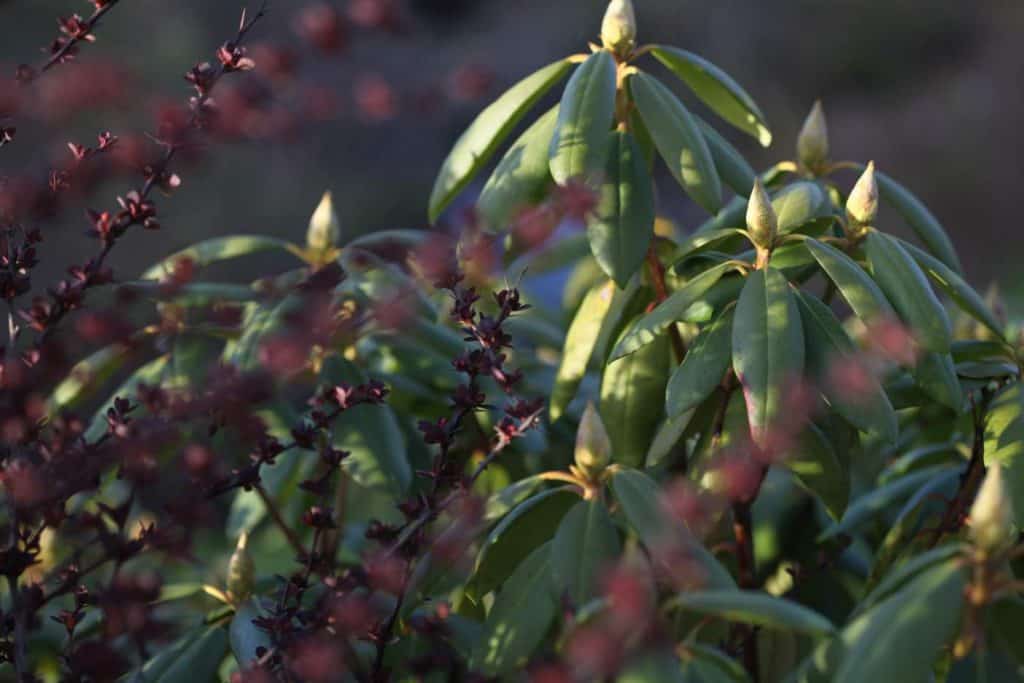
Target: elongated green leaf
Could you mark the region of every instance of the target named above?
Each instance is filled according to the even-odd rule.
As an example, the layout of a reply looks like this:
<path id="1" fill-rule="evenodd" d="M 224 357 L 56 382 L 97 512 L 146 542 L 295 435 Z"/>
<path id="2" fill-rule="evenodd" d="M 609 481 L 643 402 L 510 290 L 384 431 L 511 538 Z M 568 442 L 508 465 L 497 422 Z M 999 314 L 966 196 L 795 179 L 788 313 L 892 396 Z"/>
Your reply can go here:
<path id="1" fill-rule="evenodd" d="M 601 576 L 616 560 L 620 551 L 620 544 L 616 527 L 603 503 L 597 500 L 578 502 L 562 519 L 551 545 L 551 569 L 557 596 L 566 592 L 575 605 L 581 606 L 596 595 Z"/>
<path id="2" fill-rule="evenodd" d="M 684 683 L 749 683 L 750 679 L 742 664 L 716 648 L 696 642 L 688 642 L 682 652 Z"/>
<path id="3" fill-rule="evenodd" d="M 964 395 L 950 353 L 933 353 L 929 352 L 921 355 L 917 360 L 914 370 L 915 381 L 925 394 L 939 403 L 958 413 L 962 412 L 964 404 Z"/>
<path id="4" fill-rule="evenodd" d="M 660 404 L 663 400 L 668 375 L 669 357 L 669 346 L 667 337 L 663 336 L 638 351 L 607 366 L 604 371 L 600 391 L 600 412 L 612 442 L 612 458 L 614 462 L 633 467 L 641 466 L 663 414 Z"/>
<path id="5" fill-rule="evenodd" d="M 505 229 L 519 212 L 532 206 L 541 200 L 550 181 L 548 158 L 550 142 L 554 133 L 559 108 L 554 107 L 536 121 L 511 146 L 498 164 L 482 190 L 477 202 L 478 211 L 488 226 L 494 229 Z"/>
<path id="6" fill-rule="evenodd" d="M 866 681 L 923 681 L 929 678 L 938 651 L 953 640 L 960 626 L 964 604 L 965 570 L 958 561 L 949 561 L 923 573 L 903 589 L 854 621 L 842 631 L 841 639 L 845 647 L 841 663 L 833 679 L 838 683 L 862 683 Z"/>
<path id="7" fill-rule="evenodd" d="M 385 488 L 396 495 L 402 495 L 412 483 L 412 471 L 402 433 L 392 407 L 385 405 L 359 405 L 345 411 L 334 423 L 333 434 L 333 447 L 348 451 L 350 455 L 343 461 L 345 471 L 358 483 L 369 488 Z M 344 383 L 354 386 L 366 382 L 367 378 L 360 368 L 353 363 L 337 356 L 333 356 L 324 361 L 320 379 L 332 385 Z"/>
<path id="8" fill-rule="evenodd" d="M 663 337 L 662 332 L 675 323 L 683 320 L 686 313 L 729 270 L 734 267 L 730 264 L 720 264 L 707 270 L 691 280 L 674 292 L 650 312 L 640 318 L 628 328 L 611 353 L 611 360 L 620 359 Z"/>
<path id="9" fill-rule="evenodd" d="M 247 667 L 258 659 L 257 648 L 271 649 L 273 644 L 268 633 L 255 625 L 254 620 L 266 616 L 260 609 L 254 598 L 238 606 L 229 626 L 229 638 L 232 652 L 241 669 Z"/>
<path id="10" fill-rule="evenodd" d="M 607 135 L 605 172 L 602 179 L 596 210 L 587 218 L 587 233 L 594 257 L 603 270 L 624 290 L 630 278 L 640 269 L 654 231 L 655 216 L 652 179 L 633 138 L 628 132 L 614 131 Z"/>
<path id="11" fill-rule="evenodd" d="M 441 213 L 482 168 L 527 111 L 549 90 L 567 74 L 573 65 L 566 60 L 560 60 L 541 69 L 520 81 L 480 113 L 456 142 L 442 166 L 434 185 L 429 202 L 429 220 L 434 223 Z"/>
<path id="12" fill-rule="evenodd" d="M 729 252 L 739 250 L 742 245 L 747 244 L 749 240 L 745 233 L 740 228 L 724 228 L 695 233 L 683 241 L 677 249 L 675 260 L 671 267 L 677 267 L 690 257 L 698 255 L 704 251 L 714 249 Z"/>
<path id="13" fill-rule="evenodd" d="M 615 678 L 616 683 L 685 683 L 687 679 L 684 675 L 681 662 L 670 652 L 654 652 L 642 656 L 631 663 Z"/>
<path id="14" fill-rule="evenodd" d="M 1008 484 L 1018 529 L 1024 529 L 1024 393 L 1019 382 L 1011 385 L 1002 391 L 992 402 L 986 417 L 985 432 L 985 460 L 987 464 L 998 462 L 1002 466 L 1004 477 Z"/>
<path id="15" fill-rule="evenodd" d="M 716 168 L 707 143 L 699 127 L 689 112 L 672 92 L 651 76 L 638 72 L 628 79 L 634 101 L 659 153 L 676 179 L 694 200 L 711 214 L 717 213 L 721 205 L 721 188 Z"/>
<path id="16" fill-rule="evenodd" d="M 879 196 L 883 203 L 895 209 L 927 247 L 928 251 L 954 271 L 960 273 L 962 269 L 954 247 L 946 231 L 938 220 L 921 201 L 902 185 L 887 175 L 876 171 L 875 175 L 879 189 Z"/>
<path id="17" fill-rule="evenodd" d="M 878 231 L 871 231 L 865 241 L 865 251 L 875 280 L 923 348 L 936 353 L 949 353 L 952 333 L 950 321 L 945 309 L 936 297 L 919 267 L 902 246 L 892 238 Z"/>
<path id="18" fill-rule="evenodd" d="M 554 535 L 560 520 L 579 498 L 575 493 L 565 487 L 541 492 L 516 505 L 491 531 L 482 546 L 471 583 L 474 593 L 480 597 L 499 587 L 509 576 L 519 559 L 550 539 Z"/>
<path id="19" fill-rule="evenodd" d="M 602 324 L 612 303 L 615 287 L 613 282 L 609 281 L 591 290 L 583 300 L 567 332 L 565 344 L 551 394 L 550 407 L 550 416 L 552 421 L 558 420 L 574 397 L 588 365 L 601 332 Z"/>
<path id="20" fill-rule="evenodd" d="M 773 425 L 787 410 L 785 402 L 789 388 L 801 380 L 804 363 L 804 335 L 799 313 L 789 284 L 781 273 L 770 267 L 751 273 L 748 277 L 736 306 L 732 332 L 733 368 L 742 387 L 746 402 L 751 435 L 758 444 L 766 440 Z"/>
<path id="21" fill-rule="evenodd" d="M 694 114 L 693 117 L 704 136 L 719 176 L 737 195 L 744 198 L 750 196 L 756 176 L 756 172 L 734 146 L 706 122 Z"/>
<path id="22" fill-rule="evenodd" d="M 724 311 L 708 326 L 700 334 L 690 347 L 685 358 L 673 373 L 667 387 L 666 396 L 666 411 L 669 416 L 674 417 L 698 405 L 711 394 L 720 383 L 731 362 L 731 349 L 733 309 L 729 308 Z"/>
<path id="23" fill-rule="evenodd" d="M 533 475 L 519 480 L 496 492 L 487 499 L 484 517 L 485 521 L 492 521 L 504 516 L 516 506 L 532 495 L 544 482 L 539 475 Z"/>
<path id="24" fill-rule="evenodd" d="M 883 579 L 865 597 L 857 606 L 854 616 L 859 615 L 903 588 L 911 581 L 926 570 L 945 562 L 964 553 L 965 547 L 960 544 L 946 544 L 929 550 L 913 557 L 886 573 Z"/>
<path id="25" fill-rule="evenodd" d="M 759 591 L 742 590 L 704 591 L 680 594 L 672 602 L 683 609 L 736 622 L 794 631 L 813 636 L 829 635 L 835 631 L 835 627 L 827 618 L 812 610 L 790 600 L 775 597 Z"/>
<path id="26" fill-rule="evenodd" d="M 686 529 L 669 522 L 661 503 L 661 492 L 657 484 L 643 472 L 631 469 L 621 469 L 614 473 L 611 484 L 616 500 L 621 506 L 629 524 L 647 546 L 652 549 L 662 548 L 667 542 L 681 544 L 686 556 L 696 562 L 702 574 L 697 580 L 703 587 L 714 589 L 733 589 L 736 585 L 731 575 L 705 547 Z"/>
<path id="27" fill-rule="evenodd" d="M 156 679 L 157 683 L 192 683 L 196 681 L 215 680 L 221 662 L 228 650 L 228 638 L 225 629 L 218 626 L 212 626 L 180 653 L 174 662 Z"/>
<path id="28" fill-rule="evenodd" d="M 47 402 L 47 412 L 52 415 L 63 410 L 74 410 L 128 362 L 132 355 L 131 349 L 121 343 L 99 349 L 74 365 L 63 380 L 56 387 Z"/>
<path id="29" fill-rule="evenodd" d="M 917 471 L 885 485 L 877 487 L 854 500 L 847 509 L 842 519 L 823 531 L 817 539 L 821 541 L 843 533 L 849 533 L 870 519 L 876 516 L 894 504 L 902 500 L 933 478 L 950 470 L 949 466 L 938 466 Z"/>
<path id="30" fill-rule="evenodd" d="M 372 252 L 391 249 L 398 247 L 406 250 L 410 250 L 422 245 L 424 241 L 431 237 L 431 231 L 415 229 L 391 229 L 389 230 L 379 230 L 355 237 L 344 245 L 345 249 L 351 249 L 356 248 Z"/>
<path id="31" fill-rule="evenodd" d="M 173 254 L 147 269 L 139 278 L 143 280 L 159 279 L 173 271 L 175 264 L 184 259 L 191 261 L 196 268 L 202 268 L 218 262 L 266 251 L 280 251 L 296 255 L 298 247 L 285 240 L 261 235 L 229 235 L 201 241 Z"/>
<path id="32" fill-rule="evenodd" d="M 551 590 L 552 578 L 550 543 L 544 543 L 532 551 L 512 572 L 502 591 L 498 594 L 483 627 L 483 632 L 470 657 L 470 667 L 486 675 L 497 676 L 521 667 L 545 637 L 556 613 L 557 604 Z"/>
<path id="33" fill-rule="evenodd" d="M 892 307 L 879 287 L 852 258 L 830 245 L 808 238 L 804 243 L 812 255 L 836 286 L 856 315 L 868 325 L 895 315 Z"/>
<path id="34" fill-rule="evenodd" d="M 673 454 L 684 455 L 681 442 L 684 434 L 694 414 L 694 409 L 673 417 L 667 417 L 661 422 L 649 447 L 645 459 L 645 467 L 650 468 L 657 467 L 663 463 L 664 459 Z"/>
<path id="35" fill-rule="evenodd" d="M 982 297 L 959 275 L 937 258 L 915 246 L 901 240 L 900 243 L 930 277 L 960 308 L 983 324 L 1000 339 L 1005 340 L 1005 331 Z"/>
<path id="36" fill-rule="evenodd" d="M 831 203 L 824 191 L 817 183 L 806 181 L 800 181 L 787 186 L 773 196 L 772 205 L 778 219 L 778 234 L 786 234 L 794 231 L 810 222 L 825 216 L 831 215 Z"/>
<path id="37" fill-rule="evenodd" d="M 590 55 L 576 70 L 567 85 L 560 102 L 554 134 L 551 140 L 549 152 L 549 165 L 552 177 L 560 184 L 566 183 L 570 178 L 581 177 L 591 179 L 604 169 L 607 136 L 614 118 L 616 91 L 616 66 L 614 57 L 606 50 L 600 50 Z"/>
<path id="38" fill-rule="evenodd" d="M 827 437 L 814 424 L 808 424 L 797 440 L 795 446 L 784 462 L 786 468 L 793 472 L 801 486 L 813 495 L 819 498 L 832 518 L 837 520 L 843 517 L 849 498 L 850 486 L 848 474 Z"/>
<path id="39" fill-rule="evenodd" d="M 895 441 L 898 431 L 898 421 L 892 405 L 881 386 L 869 369 L 857 359 L 855 346 L 830 308 L 819 300 L 803 292 L 797 292 L 797 301 L 804 328 L 806 361 L 808 369 L 831 406 L 848 422 L 861 431 L 877 434 L 887 442 Z"/>
<path id="40" fill-rule="evenodd" d="M 765 147 L 770 145 L 772 137 L 764 116 L 752 98 L 727 74 L 715 65 L 695 54 L 675 47 L 655 46 L 651 53 L 690 87 L 694 93 L 722 118 L 755 138 Z"/>

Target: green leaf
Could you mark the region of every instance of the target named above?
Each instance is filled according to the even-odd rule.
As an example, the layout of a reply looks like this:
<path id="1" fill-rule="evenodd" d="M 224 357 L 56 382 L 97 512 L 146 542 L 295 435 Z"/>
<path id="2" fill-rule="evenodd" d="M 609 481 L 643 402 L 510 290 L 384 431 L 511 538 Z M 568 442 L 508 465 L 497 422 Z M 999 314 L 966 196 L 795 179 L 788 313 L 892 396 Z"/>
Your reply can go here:
<path id="1" fill-rule="evenodd" d="M 600 50 L 591 54 L 574 72 L 567 85 L 560 102 L 554 134 L 550 142 L 549 165 L 552 177 L 560 184 L 565 184 L 570 178 L 579 177 L 589 180 L 604 169 L 607 136 L 614 119 L 616 92 L 616 62 L 608 50 Z"/>
<path id="2" fill-rule="evenodd" d="M 671 173 L 693 199 L 709 213 L 715 214 L 721 206 L 721 188 L 716 168 L 705 138 L 691 114 L 669 89 L 648 74 L 638 73 L 628 78 L 634 101 L 660 155 L 666 163 Z"/>
<path id="3" fill-rule="evenodd" d="M 949 236 L 939 221 L 918 198 L 913 195 L 909 190 L 889 176 L 877 171 L 875 174 L 879 189 L 879 197 L 883 203 L 895 209 L 911 228 L 932 254 L 957 273 L 963 272 L 960 262 Z"/>
<path id="4" fill-rule="evenodd" d="M 733 589 L 736 585 L 731 575 L 705 547 L 688 530 L 670 525 L 665 512 L 661 506 L 661 492 L 657 484 L 643 472 L 631 469 L 619 469 L 612 477 L 611 488 L 629 524 L 649 549 L 661 548 L 667 542 L 674 542 L 681 545 L 687 557 L 698 564 L 702 572 L 700 579 L 702 586 L 714 589 Z"/>
<path id="5" fill-rule="evenodd" d="M 708 397 L 721 382 L 724 375 L 730 367 L 733 311 L 731 307 L 724 311 L 709 325 L 705 328 L 691 345 L 683 361 L 672 374 L 667 387 L 666 396 L 666 413 L 672 417 L 677 416 L 695 407 Z"/>
<path id="6" fill-rule="evenodd" d="M 565 344 L 552 389 L 550 403 L 550 417 L 552 421 L 558 420 L 574 397 L 586 370 L 601 332 L 602 325 L 612 303 L 616 286 L 609 281 L 589 291 L 576 313 L 566 335 Z"/>
<path id="7" fill-rule="evenodd" d="M 614 131 L 607 134 L 605 171 L 600 185 L 597 208 L 587 218 L 587 233 L 593 254 L 600 267 L 624 290 L 630 278 L 640 269 L 653 234 L 655 217 L 652 179 L 633 138 L 628 132 Z"/>
<path id="8" fill-rule="evenodd" d="M 834 625 L 824 616 L 791 600 L 775 597 L 759 591 L 745 590 L 715 590 L 680 594 L 673 599 L 672 604 L 689 611 L 721 618 L 729 621 L 771 628 L 789 630 L 813 636 L 831 635 L 835 630 Z"/>
<path id="9" fill-rule="evenodd" d="M 685 683 L 686 679 L 680 662 L 671 652 L 661 651 L 642 655 L 623 669 L 615 679 L 616 683 Z"/>
<path id="10" fill-rule="evenodd" d="M 875 487 L 852 502 L 841 520 L 824 530 L 818 537 L 819 542 L 840 534 L 850 533 L 862 524 L 878 515 L 891 506 L 907 497 L 932 478 L 950 470 L 949 466 L 938 466 L 917 471 L 882 486 Z"/>
<path id="11" fill-rule="evenodd" d="M 935 295 L 917 264 L 896 240 L 883 233 L 874 230 L 869 232 L 865 242 L 865 250 L 874 278 L 902 319 L 910 328 L 916 340 L 925 350 L 940 353 L 949 353 L 952 334 L 950 321 L 946 311 Z"/>
<path id="12" fill-rule="evenodd" d="M 216 673 L 228 649 L 228 638 L 224 629 L 218 626 L 212 626 L 180 653 L 174 662 L 156 679 L 157 683 L 192 683 L 196 681 L 205 681 L 216 680 Z"/>
<path id="13" fill-rule="evenodd" d="M 229 626 L 229 639 L 232 652 L 240 668 L 247 667 L 258 659 L 257 648 L 262 647 L 268 650 L 273 648 L 273 644 L 268 633 L 254 625 L 253 620 L 266 616 L 258 606 L 256 599 L 252 599 L 238 606 Z"/>
<path id="14" fill-rule="evenodd" d="M 663 463 L 664 459 L 675 452 L 681 455 L 685 454 L 681 447 L 677 452 L 677 446 L 681 446 L 680 442 L 692 418 L 695 411 L 691 410 L 673 417 L 667 417 L 661 422 L 649 447 L 645 459 L 645 468 L 652 468 L 657 467 Z"/>
<path id="15" fill-rule="evenodd" d="M 929 550 L 913 557 L 886 573 L 884 577 L 871 592 L 865 596 L 855 609 L 854 616 L 859 615 L 900 590 L 924 571 L 961 555 L 966 548 L 962 544 L 946 544 Z"/>
<path id="16" fill-rule="evenodd" d="M 752 98 L 727 74 L 715 65 L 695 54 L 675 47 L 654 46 L 651 53 L 690 87 L 699 98 L 721 117 L 742 131 L 757 139 L 762 146 L 766 147 L 770 145 L 772 137 L 764 116 Z"/>
<path id="17" fill-rule="evenodd" d="M 698 116 L 693 115 L 705 139 L 712 157 L 719 176 L 738 196 L 746 198 L 750 196 L 756 175 L 754 170 L 734 146 L 707 123 Z"/>
<path id="18" fill-rule="evenodd" d="M 819 388 L 833 409 L 853 426 L 862 431 L 879 435 L 885 442 L 894 442 L 898 433 L 898 421 L 892 405 L 881 386 L 869 369 L 859 361 L 855 347 L 831 309 L 818 299 L 803 292 L 797 292 L 797 302 L 803 323 L 806 361 L 810 373 L 817 381 Z M 857 387 L 847 386 L 837 379 L 836 368 L 847 368 L 856 373 Z"/>
<path id="19" fill-rule="evenodd" d="M 985 427 L 985 464 L 999 462 L 1003 469 L 1003 473 L 1009 489 L 1016 520 L 1016 524 L 1019 529 L 1024 529 L 1024 394 L 1019 381 L 1004 389 L 992 402 L 987 413 Z"/>
<path id="20" fill-rule="evenodd" d="M 935 659 L 940 649 L 952 641 L 960 628 L 963 609 L 966 572 L 958 561 L 949 561 L 922 574 L 902 590 L 849 624 L 839 637 L 845 647 L 841 662 L 833 680 L 837 683 L 862 683 L 866 681 L 923 681 L 929 679 Z"/>
<path id="21" fill-rule="evenodd" d="M 600 390 L 600 413 L 612 441 L 612 460 L 620 464 L 636 467 L 642 465 L 663 414 L 661 407 L 668 375 L 670 350 L 667 337 L 663 336 L 633 354 L 609 364 L 604 370 Z"/>
<path id="22" fill-rule="evenodd" d="M 183 259 L 190 260 L 197 269 L 206 267 L 214 263 L 266 251 L 280 251 L 295 255 L 299 248 L 285 240 L 261 235 L 230 235 L 201 241 L 175 253 L 149 268 L 139 278 L 143 280 L 151 280 L 160 279 L 173 270 L 175 265 Z"/>
<path id="23" fill-rule="evenodd" d="M 928 352 L 921 355 L 917 360 L 914 370 L 914 376 L 917 384 L 926 395 L 957 413 L 962 413 L 964 405 L 964 395 L 950 353 L 932 353 Z"/>
<path id="24" fill-rule="evenodd" d="M 829 198 L 818 184 L 810 181 L 800 181 L 787 186 L 773 196 L 772 205 L 778 219 L 778 231 L 780 235 L 790 233 L 815 220 L 831 214 L 831 204 Z"/>
<path id="25" fill-rule="evenodd" d="M 578 502 L 562 519 L 551 545 L 551 567 L 556 595 L 566 593 L 576 606 L 581 606 L 597 594 L 599 580 L 606 569 L 614 563 L 620 553 L 620 544 L 616 527 L 603 503 L 597 500 Z"/>
<path id="26" fill-rule="evenodd" d="M 804 243 L 812 255 L 835 285 L 856 315 L 868 325 L 893 316 L 895 312 L 880 288 L 854 260 L 836 248 L 813 239 L 806 239 Z"/>
<path id="27" fill-rule="evenodd" d="M 560 520 L 579 498 L 577 494 L 567 487 L 540 492 L 517 505 L 491 530 L 481 547 L 471 584 L 475 594 L 481 597 L 500 586 L 509 576 L 519 559 L 553 537 Z"/>
<path id="28" fill-rule="evenodd" d="M 702 296 L 727 272 L 735 266 L 724 262 L 709 269 L 690 280 L 657 306 L 649 313 L 641 317 L 631 325 L 615 346 L 611 354 L 611 360 L 620 359 L 638 350 L 660 338 L 664 338 L 663 332 L 671 325 L 685 319 L 686 312 L 699 302 Z"/>
<path id="29" fill-rule="evenodd" d="M 716 648 L 696 642 L 687 642 L 682 649 L 683 670 L 685 683 L 749 683 L 750 679 L 741 663 Z"/>
<path id="30" fill-rule="evenodd" d="M 101 387 L 133 357 L 132 349 L 122 344 L 114 344 L 97 350 L 73 366 L 66 374 L 64 379 L 57 385 L 47 401 L 47 413 L 52 416 L 62 411 L 74 411 L 80 406 Z"/>
<path id="31" fill-rule="evenodd" d="M 773 425 L 787 412 L 786 399 L 790 387 L 801 380 L 804 362 L 804 342 L 803 329 L 793 294 L 784 276 L 775 269 L 770 267 L 750 273 L 736 305 L 732 331 L 733 368 L 742 387 L 747 407 L 751 435 L 757 443 L 764 443 Z"/>
<path id="32" fill-rule="evenodd" d="M 550 181 L 548 158 L 550 142 L 555 130 L 558 108 L 554 107 L 532 124 L 509 148 L 491 175 L 480 194 L 477 203 L 477 208 L 487 225 L 494 229 L 506 229 L 519 212 L 535 205 L 541 200 Z"/>
<path id="33" fill-rule="evenodd" d="M 746 244 L 750 241 L 744 231 L 738 228 L 723 228 L 695 233 L 687 238 L 678 246 L 672 267 L 674 268 L 680 265 L 690 257 L 695 256 L 707 250 L 716 250 L 730 252 L 739 250 L 742 245 Z"/>
<path id="34" fill-rule="evenodd" d="M 346 473 L 362 486 L 387 489 L 396 495 L 402 495 L 412 483 L 412 471 L 403 436 L 393 409 L 389 406 L 365 404 L 347 409 L 334 423 L 332 446 L 350 452 L 343 462 Z M 353 386 L 367 382 L 366 376 L 357 365 L 337 356 L 332 356 L 323 363 L 321 379 L 331 385 L 346 383 Z"/>
<path id="35" fill-rule="evenodd" d="M 1005 331 L 982 297 L 959 275 L 939 260 L 914 245 L 900 240 L 900 244 L 906 249 L 928 275 L 961 309 L 983 324 L 1000 339 L 1005 341 Z"/>
<path id="36" fill-rule="evenodd" d="M 489 676 L 499 676 L 521 668 L 545 637 L 556 614 L 557 604 L 551 592 L 551 576 L 550 543 L 545 543 L 532 551 L 515 569 L 496 598 L 483 627 L 483 632 L 470 657 L 469 664 L 471 668 Z"/>
<path id="37" fill-rule="evenodd" d="M 435 222 L 442 212 L 482 168 L 528 110 L 549 90 L 567 74 L 573 66 L 568 60 L 560 60 L 549 65 L 521 80 L 480 113 L 456 142 L 442 166 L 431 193 L 428 216 L 431 223 Z"/>
<path id="38" fill-rule="evenodd" d="M 276 302 L 264 304 L 253 304 L 247 307 L 242 326 L 242 336 L 224 348 L 223 357 L 226 362 L 246 372 L 263 368 L 259 354 L 263 343 L 284 330 L 287 316 L 300 309 L 303 304 L 302 297 L 292 294 Z"/>
<path id="39" fill-rule="evenodd" d="M 539 475 L 533 475 L 514 482 L 493 494 L 487 500 L 484 516 L 485 521 L 493 521 L 508 514 L 512 509 L 534 493 L 544 482 Z"/>
<path id="40" fill-rule="evenodd" d="M 814 424 L 808 424 L 799 437 L 792 451 L 784 461 L 784 465 L 793 473 L 802 487 L 813 495 L 819 498 L 832 518 L 837 520 L 842 517 L 849 499 L 850 485 L 848 474 L 827 437 Z"/>

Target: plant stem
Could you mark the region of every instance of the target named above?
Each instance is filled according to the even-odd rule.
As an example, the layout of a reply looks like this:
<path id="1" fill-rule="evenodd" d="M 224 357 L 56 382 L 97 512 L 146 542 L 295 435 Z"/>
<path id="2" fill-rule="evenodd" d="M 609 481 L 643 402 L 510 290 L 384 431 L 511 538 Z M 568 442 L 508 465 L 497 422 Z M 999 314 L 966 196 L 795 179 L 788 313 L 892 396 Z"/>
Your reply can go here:
<path id="1" fill-rule="evenodd" d="M 736 545 L 736 554 L 738 566 L 738 581 L 741 588 L 750 590 L 756 588 L 756 575 L 754 561 L 753 532 L 751 510 L 751 501 L 738 501 L 732 505 L 733 529 Z M 757 642 L 757 629 L 751 626 L 743 626 L 743 660 L 744 666 L 754 683 L 759 682 L 759 656 Z"/>
<path id="2" fill-rule="evenodd" d="M 669 297 L 665 279 L 665 269 L 656 253 L 653 244 L 648 249 L 646 257 L 655 291 L 656 297 L 656 305 L 659 305 Z M 668 330 L 676 363 L 681 363 L 685 357 L 687 349 L 676 325 L 672 323 Z"/>
<path id="3" fill-rule="evenodd" d="M 260 497 L 265 507 L 276 525 L 281 531 L 300 559 L 308 556 L 301 542 L 295 534 L 294 530 L 285 521 L 276 505 L 260 483 L 256 483 L 253 488 Z"/>

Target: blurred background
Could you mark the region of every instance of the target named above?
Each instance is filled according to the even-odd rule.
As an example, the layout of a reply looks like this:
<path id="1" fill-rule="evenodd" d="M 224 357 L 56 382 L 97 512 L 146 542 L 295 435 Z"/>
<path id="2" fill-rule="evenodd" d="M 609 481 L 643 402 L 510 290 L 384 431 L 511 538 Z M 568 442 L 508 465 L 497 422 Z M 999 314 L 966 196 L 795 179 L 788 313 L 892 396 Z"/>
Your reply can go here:
<path id="1" fill-rule="evenodd" d="M 261 76 L 215 92 L 224 114 L 217 139 L 209 148 L 191 151 L 176 167 L 184 183 L 173 199 L 158 199 L 162 232 L 130 235 L 115 252 L 114 269 L 122 277 L 134 276 L 160 256 L 203 237 L 236 232 L 260 232 L 301 240 L 310 214 L 324 190 L 331 190 L 345 230 L 352 234 L 387 228 L 425 227 L 426 202 L 435 173 L 459 132 L 490 99 L 533 69 L 586 46 L 598 33 L 605 0 L 271 0 L 269 17 L 256 29 L 251 43 Z M 715 123 L 760 169 L 792 155 L 796 133 L 815 98 L 823 98 L 835 159 L 873 160 L 923 198 L 951 233 L 972 282 L 980 287 L 999 280 L 1017 316 L 1024 298 L 1020 209 L 1024 184 L 1024 48 L 1024 2 L 1014 0 L 636 0 L 641 42 L 667 42 L 695 51 L 721 66 L 748 90 L 767 115 L 776 139 L 767 151 L 720 122 Z M 0 152 L 0 175 L 41 178 L 68 156 L 67 141 L 94 145 L 96 134 L 106 129 L 121 137 L 119 160 L 128 166 L 154 152 L 142 135 L 191 94 L 181 74 L 233 34 L 245 0 L 123 0 L 104 20 L 78 63 L 61 66 L 32 86 L 35 104 L 17 112 L 18 139 Z M 85 235 L 84 207 L 116 208 L 115 197 L 138 181 L 124 175 L 91 183 L 42 225 L 47 242 L 35 282 L 52 282 L 95 249 Z M 20 62 L 40 63 L 43 49 L 57 33 L 56 17 L 93 10 L 86 0 L 0 0 L 0 73 L 10 74 Z M 660 210 L 689 231 L 705 218 L 668 179 L 661 179 Z M 0 83 L 0 106 L 16 85 Z"/>

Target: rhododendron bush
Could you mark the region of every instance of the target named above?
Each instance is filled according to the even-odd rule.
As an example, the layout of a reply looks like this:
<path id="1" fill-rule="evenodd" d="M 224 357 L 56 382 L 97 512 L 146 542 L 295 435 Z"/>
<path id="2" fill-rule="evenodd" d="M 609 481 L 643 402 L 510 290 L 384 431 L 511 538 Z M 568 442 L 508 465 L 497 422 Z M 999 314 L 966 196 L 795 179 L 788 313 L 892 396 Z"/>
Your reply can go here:
<path id="1" fill-rule="evenodd" d="M 246 135 L 217 101 L 221 81 L 283 63 L 248 46 L 271 6 L 245 12 L 234 36 L 186 74 L 192 93 L 185 106 L 161 118 L 135 182 L 111 207 L 86 210 L 96 250 L 55 285 L 32 278 L 48 244 L 41 204 L 80 202 L 71 189 L 118 147 L 118 135 L 103 132 L 95 145 L 70 144 L 73 161 L 30 194 L 12 175 L 0 180 L 0 289 L 9 315 L 0 376 L 0 572 L 6 579 L 0 610 L 0 666 L 4 680 L 33 681 L 840 681 L 1019 681 L 1024 670 L 1021 530 L 1024 519 L 1024 405 L 1021 330 L 1006 321 L 996 294 L 982 296 L 964 278 L 954 246 L 937 218 L 907 187 L 868 161 L 836 160 L 820 102 L 806 117 L 794 155 L 758 172 L 718 130 L 728 125 L 770 146 L 768 118 L 735 79 L 704 58 L 676 46 L 640 44 L 631 0 L 612 0 L 590 45 L 523 78 L 481 111 L 450 149 L 427 203 L 433 225 L 472 187 L 482 188 L 459 229 L 397 229 L 354 236 L 329 193 L 286 239 L 255 234 L 214 236 L 134 271 L 107 263 L 126 235 L 161 228 L 157 195 L 188 191 L 175 167 L 180 157 L 215 134 Z M 23 96 L 91 42 L 116 0 L 94 0 L 90 16 L 65 18 L 43 64 L 17 69 Z M 654 177 L 666 170 L 680 192 L 708 215 L 701 225 L 677 226 L 661 215 Z M 345 37 L 328 7 L 303 10 L 296 27 L 314 46 L 329 50 Z M 270 252 L 279 266 L 250 282 L 226 276 L 225 261 Z M 386 27 L 398 20 L 394 2 L 353 2 L 351 17 Z M 25 103 L 0 113 L 0 145 L 17 145 Z M 365 86 L 358 97 L 370 114 L 392 106 L 390 95 Z M 695 101 L 718 116 L 706 122 L 687 106 Z"/>

